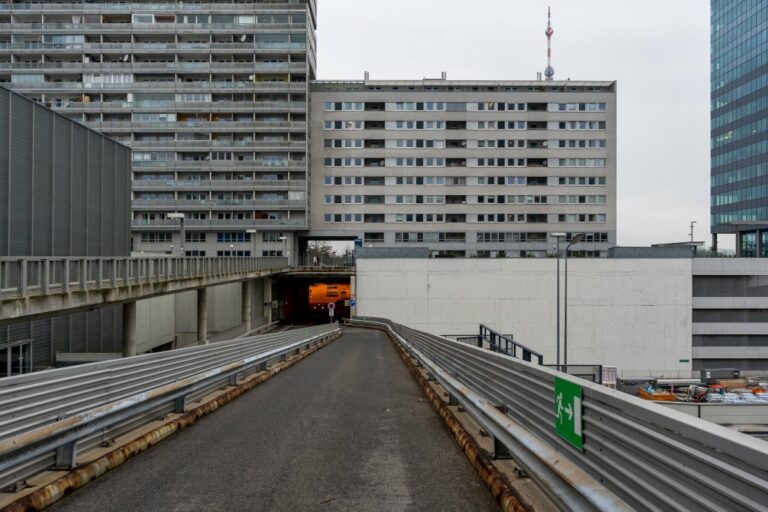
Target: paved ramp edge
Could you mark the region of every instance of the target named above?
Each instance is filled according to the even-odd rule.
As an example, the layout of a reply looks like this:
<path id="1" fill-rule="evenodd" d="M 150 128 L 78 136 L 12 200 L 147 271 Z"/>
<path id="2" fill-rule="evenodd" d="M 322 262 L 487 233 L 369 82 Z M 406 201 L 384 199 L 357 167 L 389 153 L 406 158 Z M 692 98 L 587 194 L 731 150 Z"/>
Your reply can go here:
<path id="1" fill-rule="evenodd" d="M 265 372 L 258 373 L 241 384 L 211 398 L 202 404 L 134 439 L 129 441 L 110 452 L 71 471 L 3 508 L 0 512 L 30 512 L 43 510 L 108 472 L 114 469 L 182 429 L 194 424 L 201 418 L 211 413 L 309 356 L 340 337 L 342 332 L 334 332 L 317 344 L 285 361 L 273 365 Z"/>
<path id="2" fill-rule="evenodd" d="M 468 433 L 462 424 L 448 407 L 446 403 L 429 382 L 423 373 L 392 336 L 385 329 L 376 329 L 383 331 L 389 338 L 398 354 L 409 369 L 412 375 L 436 410 L 456 442 L 504 512 L 529 512 L 534 509 L 523 496 L 519 495 L 509 483 L 507 479 L 493 464 L 474 438 Z"/>

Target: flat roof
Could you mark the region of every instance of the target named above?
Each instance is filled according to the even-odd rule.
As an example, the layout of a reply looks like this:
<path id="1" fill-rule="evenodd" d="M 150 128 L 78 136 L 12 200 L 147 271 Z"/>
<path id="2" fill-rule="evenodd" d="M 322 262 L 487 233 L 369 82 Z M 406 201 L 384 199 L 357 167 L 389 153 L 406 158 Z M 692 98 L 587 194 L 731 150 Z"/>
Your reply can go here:
<path id="1" fill-rule="evenodd" d="M 616 81 L 555 80 L 551 81 L 541 80 L 450 80 L 437 78 L 435 79 L 426 78 L 419 80 L 313 80 L 311 85 L 356 85 L 379 86 L 422 86 L 426 85 L 435 86 L 460 86 L 483 87 L 569 87 L 609 87 L 615 85 Z"/>

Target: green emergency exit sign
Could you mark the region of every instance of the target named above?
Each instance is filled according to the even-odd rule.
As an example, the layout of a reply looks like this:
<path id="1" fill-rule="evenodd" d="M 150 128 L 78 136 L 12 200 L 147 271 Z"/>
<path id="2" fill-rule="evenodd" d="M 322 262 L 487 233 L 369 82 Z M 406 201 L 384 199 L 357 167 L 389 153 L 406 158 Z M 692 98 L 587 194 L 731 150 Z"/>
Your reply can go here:
<path id="1" fill-rule="evenodd" d="M 583 451 L 582 407 L 582 403 L 583 391 L 581 386 L 570 381 L 556 377 L 555 382 L 554 394 L 555 402 L 555 427 L 559 436 L 578 449 Z"/>

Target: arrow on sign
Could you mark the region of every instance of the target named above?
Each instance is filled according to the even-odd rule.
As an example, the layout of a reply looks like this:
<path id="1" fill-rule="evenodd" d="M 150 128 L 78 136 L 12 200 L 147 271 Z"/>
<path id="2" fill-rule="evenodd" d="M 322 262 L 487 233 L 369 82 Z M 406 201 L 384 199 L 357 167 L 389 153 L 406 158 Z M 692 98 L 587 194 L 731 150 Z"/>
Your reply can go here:
<path id="1" fill-rule="evenodd" d="M 569 420 L 572 420 L 573 418 L 573 410 L 571 404 L 569 404 L 565 409 L 565 411 L 568 415 Z"/>

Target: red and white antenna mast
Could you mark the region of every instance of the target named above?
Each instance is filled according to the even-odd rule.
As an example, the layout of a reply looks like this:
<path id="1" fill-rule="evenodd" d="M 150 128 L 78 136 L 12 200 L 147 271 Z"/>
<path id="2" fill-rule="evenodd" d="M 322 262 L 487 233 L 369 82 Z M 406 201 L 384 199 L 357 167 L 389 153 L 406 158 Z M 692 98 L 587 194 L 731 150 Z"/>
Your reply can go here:
<path id="1" fill-rule="evenodd" d="M 551 64 L 551 58 L 552 54 L 551 43 L 554 32 L 551 25 L 551 8 L 548 8 L 548 21 L 547 28 L 545 33 L 547 37 L 548 44 L 547 59 L 547 66 L 545 69 L 544 74 L 547 80 L 553 80 L 555 71 Z"/>

